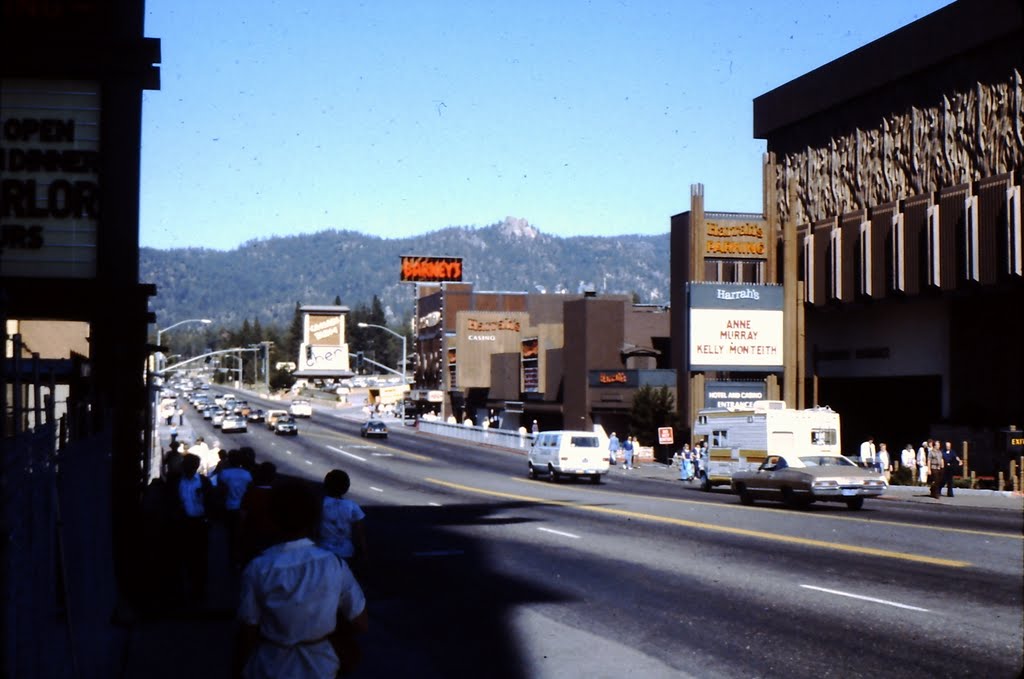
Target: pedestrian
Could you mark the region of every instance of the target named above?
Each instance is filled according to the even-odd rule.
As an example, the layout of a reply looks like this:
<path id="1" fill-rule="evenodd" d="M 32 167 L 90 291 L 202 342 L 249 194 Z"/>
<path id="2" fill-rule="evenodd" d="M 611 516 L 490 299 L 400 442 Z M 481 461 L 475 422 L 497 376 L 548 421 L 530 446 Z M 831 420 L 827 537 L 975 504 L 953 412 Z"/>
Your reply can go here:
<path id="1" fill-rule="evenodd" d="M 333 469 L 326 474 L 323 483 L 324 494 L 317 543 L 324 549 L 333 553 L 354 567 L 353 561 L 357 559 L 361 570 L 368 560 L 365 528 L 365 513 L 359 505 L 351 499 L 344 497 L 350 488 L 350 477 L 343 469 Z"/>
<path id="2" fill-rule="evenodd" d="M 208 551 L 208 534 L 207 497 L 212 495 L 210 481 L 199 472 L 200 460 L 196 455 L 186 454 L 182 461 L 182 474 L 177 487 L 178 513 L 175 554 L 181 580 L 181 591 L 187 599 L 197 602 L 204 600 L 206 595 Z"/>
<path id="3" fill-rule="evenodd" d="M 692 455 L 689 443 L 684 443 L 681 451 L 680 452 L 680 480 L 689 481 L 693 478 L 692 461 Z"/>
<path id="4" fill-rule="evenodd" d="M 917 452 L 917 456 L 916 460 L 918 475 L 918 481 L 920 485 L 927 485 L 929 469 L 928 464 L 928 453 L 931 447 L 931 440 L 923 441 Z"/>
<path id="5" fill-rule="evenodd" d="M 962 464 L 962 461 L 954 449 L 951 441 L 945 441 L 945 448 L 942 453 L 943 461 L 943 485 L 945 485 L 947 497 L 954 497 L 953 486 L 954 476 Z"/>
<path id="6" fill-rule="evenodd" d="M 633 468 L 633 459 L 635 444 L 635 437 L 628 435 L 622 446 L 624 458 L 623 470 L 628 470 Z"/>
<path id="7" fill-rule="evenodd" d="M 943 479 L 943 471 L 944 463 L 943 456 L 937 441 L 932 441 L 928 454 L 928 462 L 930 485 L 930 494 L 932 498 L 938 499 L 941 494 L 941 486 Z"/>
<path id="8" fill-rule="evenodd" d="M 618 452 L 620 448 L 620 443 L 616 433 L 613 431 L 609 440 L 608 448 L 609 454 L 609 463 L 614 466 L 617 462 Z"/>
<path id="9" fill-rule="evenodd" d="M 240 554 L 242 563 L 246 563 L 274 543 L 273 524 L 270 507 L 270 494 L 276 475 L 276 466 L 270 462 L 262 462 L 252 471 L 253 481 L 248 488 L 243 498 L 240 510 Z"/>
<path id="10" fill-rule="evenodd" d="M 533 436 L 536 436 L 539 432 L 539 428 L 537 420 L 533 420 L 531 428 L 531 432 Z"/>
<path id="11" fill-rule="evenodd" d="M 296 679 L 331 677 L 353 670 L 358 657 L 357 635 L 368 629 L 365 594 L 345 562 L 317 545 L 309 538 L 316 529 L 318 505 L 315 495 L 307 488 L 294 483 L 273 487 L 270 497 L 270 506 L 280 541 L 251 561 L 242 573 L 238 617 L 240 625 L 235 666 L 236 674 L 249 679 L 275 679 L 281 677 Z"/>
<path id="12" fill-rule="evenodd" d="M 916 474 L 916 456 L 912 443 L 907 443 L 900 456 L 900 464 L 902 468 L 909 470 L 910 480 L 911 485 L 915 482 Z"/>
<path id="13" fill-rule="evenodd" d="M 178 424 L 179 426 L 183 426 L 183 418 L 184 410 L 181 406 L 177 410 L 178 420 Z"/>
<path id="14" fill-rule="evenodd" d="M 239 532 L 241 511 L 241 506 L 248 487 L 253 483 L 253 478 L 250 472 L 242 467 L 242 457 L 239 450 L 230 450 L 227 455 L 226 467 L 217 474 L 217 485 L 220 490 L 224 505 L 224 516 L 230 559 L 233 565 L 241 565 L 241 549 Z"/>
<path id="15" fill-rule="evenodd" d="M 883 442 L 878 444 L 878 449 L 876 455 L 876 469 L 879 473 L 883 474 L 887 481 L 890 479 L 890 457 L 886 442 Z"/>
<path id="16" fill-rule="evenodd" d="M 876 460 L 876 448 L 873 437 L 869 436 L 866 440 L 861 443 L 860 448 L 860 460 L 861 466 L 872 470 L 875 466 Z"/>

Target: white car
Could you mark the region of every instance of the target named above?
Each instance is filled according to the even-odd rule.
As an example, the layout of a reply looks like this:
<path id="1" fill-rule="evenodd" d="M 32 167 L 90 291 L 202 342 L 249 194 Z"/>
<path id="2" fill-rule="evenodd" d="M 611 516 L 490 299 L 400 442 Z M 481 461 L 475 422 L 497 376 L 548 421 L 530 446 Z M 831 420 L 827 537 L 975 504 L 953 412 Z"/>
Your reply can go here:
<path id="1" fill-rule="evenodd" d="M 557 481 L 562 477 L 587 477 L 594 483 L 601 483 L 601 477 L 609 471 L 609 456 L 601 446 L 597 433 L 585 431 L 550 431 L 537 434 L 528 453 L 528 475 L 532 480 L 541 474 L 547 476 L 549 481 Z"/>
<path id="2" fill-rule="evenodd" d="M 232 414 L 224 417 L 224 418 L 221 424 L 221 431 L 225 433 L 236 432 L 247 432 L 247 421 L 245 417 L 239 414 Z"/>
<path id="3" fill-rule="evenodd" d="M 308 418 L 312 416 L 312 407 L 308 400 L 293 400 L 289 408 L 289 414 L 295 417 L 303 417 Z"/>

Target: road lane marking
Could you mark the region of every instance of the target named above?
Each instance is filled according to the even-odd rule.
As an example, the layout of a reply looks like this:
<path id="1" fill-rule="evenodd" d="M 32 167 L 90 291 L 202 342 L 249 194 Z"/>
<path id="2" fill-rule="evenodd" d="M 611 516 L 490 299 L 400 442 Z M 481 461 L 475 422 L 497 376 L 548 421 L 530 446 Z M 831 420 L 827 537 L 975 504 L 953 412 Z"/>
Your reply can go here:
<path id="1" fill-rule="evenodd" d="M 437 507 L 441 507 L 444 506 L 439 503 L 434 502 L 430 502 L 429 501 L 428 506 Z"/>
<path id="2" fill-rule="evenodd" d="M 747 537 L 808 547 L 929 564 L 954 568 L 963 568 L 973 565 L 969 562 L 907 553 L 792 536 L 781 535 L 746 529 L 699 522 L 690 520 L 667 517 L 596 505 L 583 505 L 570 501 L 549 499 L 490 490 L 461 485 L 427 477 L 427 482 L 467 492 L 528 502 L 558 506 L 655 522 Z"/>
<path id="3" fill-rule="evenodd" d="M 856 522 L 860 523 L 947 532 L 990 537 L 1005 538 L 1024 541 L 1024 534 L 1018 534 L 947 527 L 939 525 L 919 524 L 881 519 L 802 512 L 800 517 L 836 521 Z M 578 487 L 578 492 L 600 493 L 604 496 L 615 495 L 634 498 L 655 499 L 666 502 L 682 504 L 712 505 L 739 511 L 786 511 L 784 505 L 747 506 L 740 504 L 721 504 L 700 500 L 690 500 L 668 496 L 639 494 L 622 491 L 606 490 L 599 491 L 584 487 Z M 519 483 L 548 486 L 548 481 L 531 480 L 518 477 L 509 477 L 509 479 Z"/>
<path id="4" fill-rule="evenodd" d="M 313 462 L 307 459 L 305 459 L 304 462 L 309 465 L 312 466 L 313 464 Z"/>
<path id="5" fill-rule="evenodd" d="M 362 457 L 333 446 L 325 446 L 329 449 L 338 453 L 363 462 L 367 461 L 366 458 Z"/>
<path id="6" fill-rule="evenodd" d="M 542 527 L 538 527 L 537 530 L 544 532 L 575 539 L 580 539 L 580 536 L 566 532 L 550 529 Z"/>
<path id="7" fill-rule="evenodd" d="M 808 589 L 841 596 L 895 607 L 903 609 L 924 612 L 930 612 L 930 610 L 918 607 L 866 596 L 819 587 L 811 585 L 801 584 L 800 587 Z"/>
<path id="8" fill-rule="evenodd" d="M 292 451 L 286 449 L 285 453 L 286 452 L 289 455 L 293 455 Z"/>
<path id="9" fill-rule="evenodd" d="M 383 489 L 376 487 L 371 486 L 368 488 L 372 491 L 383 493 L 384 492 Z"/>

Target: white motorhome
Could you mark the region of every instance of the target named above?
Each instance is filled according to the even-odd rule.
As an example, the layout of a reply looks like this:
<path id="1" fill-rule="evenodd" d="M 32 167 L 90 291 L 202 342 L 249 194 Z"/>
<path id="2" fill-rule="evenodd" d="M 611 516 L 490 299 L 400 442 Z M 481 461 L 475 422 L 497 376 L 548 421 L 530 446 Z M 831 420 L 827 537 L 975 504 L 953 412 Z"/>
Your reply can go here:
<path id="1" fill-rule="evenodd" d="M 596 432 L 580 431 L 550 431 L 537 433 L 528 452 L 528 472 L 530 478 L 535 479 L 538 474 L 546 474 L 550 481 L 556 481 L 562 476 L 588 476 L 593 483 L 600 483 L 602 475 L 609 471 L 609 455 L 602 446 L 600 437 Z"/>
<path id="2" fill-rule="evenodd" d="M 706 444 L 700 478 L 702 489 L 709 490 L 716 485 L 728 485 L 736 471 L 756 470 L 768 455 L 787 453 L 801 455 L 841 455 L 840 426 L 839 414 L 827 407 L 816 407 L 802 410 L 787 408 L 784 401 L 754 401 L 751 409 L 712 408 L 699 410 L 693 430 L 695 438 L 704 440 Z"/>

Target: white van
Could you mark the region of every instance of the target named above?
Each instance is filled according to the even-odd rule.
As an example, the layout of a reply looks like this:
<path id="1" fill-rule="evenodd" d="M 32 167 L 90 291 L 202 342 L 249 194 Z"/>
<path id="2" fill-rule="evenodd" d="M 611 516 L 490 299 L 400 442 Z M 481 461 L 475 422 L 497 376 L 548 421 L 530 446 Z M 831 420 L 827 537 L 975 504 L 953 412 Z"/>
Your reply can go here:
<path id="1" fill-rule="evenodd" d="M 562 476 L 588 476 L 593 483 L 600 483 L 602 475 L 607 474 L 609 467 L 609 456 L 602 447 L 598 433 L 585 431 L 551 431 L 537 433 L 528 453 L 528 477 L 535 479 L 540 474 L 546 474 L 550 481 L 556 481 Z"/>

